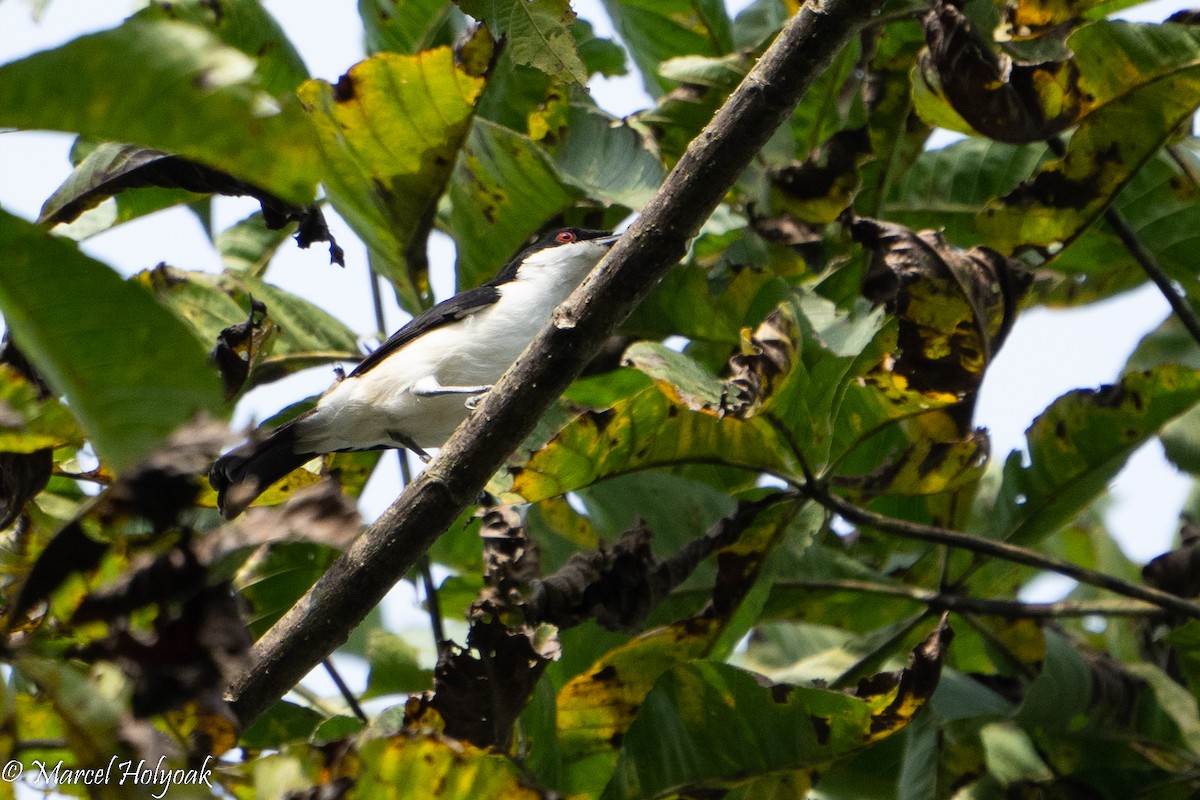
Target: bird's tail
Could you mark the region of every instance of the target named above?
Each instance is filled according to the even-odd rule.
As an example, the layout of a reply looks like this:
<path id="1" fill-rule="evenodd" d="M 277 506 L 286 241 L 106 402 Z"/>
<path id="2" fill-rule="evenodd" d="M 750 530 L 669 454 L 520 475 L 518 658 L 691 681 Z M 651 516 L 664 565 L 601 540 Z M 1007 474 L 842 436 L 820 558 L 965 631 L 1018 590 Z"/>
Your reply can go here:
<path id="1" fill-rule="evenodd" d="M 210 470 L 209 482 L 218 493 L 218 507 L 224 519 L 232 519 L 238 515 L 272 484 L 314 457 L 314 453 L 297 453 L 295 449 L 295 430 L 295 419 L 279 428 L 263 439 L 250 441 L 236 448 L 218 459 Z"/>

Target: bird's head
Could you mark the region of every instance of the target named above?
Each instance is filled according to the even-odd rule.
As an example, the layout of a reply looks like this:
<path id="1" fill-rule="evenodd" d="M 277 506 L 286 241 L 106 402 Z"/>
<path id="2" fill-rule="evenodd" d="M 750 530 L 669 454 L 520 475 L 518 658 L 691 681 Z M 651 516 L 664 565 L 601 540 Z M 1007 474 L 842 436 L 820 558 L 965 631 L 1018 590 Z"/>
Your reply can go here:
<path id="1" fill-rule="evenodd" d="M 573 280 L 579 280 L 593 268 L 620 237 L 609 231 L 593 230 L 577 228 L 563 228 L 555 231 L 521 252 L 503 269 L 498 277 L 499 281 L 515 280 L 531 271 L 554 270 Z"/>

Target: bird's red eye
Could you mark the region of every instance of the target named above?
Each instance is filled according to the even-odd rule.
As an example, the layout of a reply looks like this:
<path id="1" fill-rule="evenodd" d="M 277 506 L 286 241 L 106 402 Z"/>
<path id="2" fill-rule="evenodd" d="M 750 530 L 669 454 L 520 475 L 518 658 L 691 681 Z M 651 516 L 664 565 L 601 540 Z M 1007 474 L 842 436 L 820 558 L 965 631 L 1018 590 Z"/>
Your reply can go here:
<path id="1" fill-rule="evenodd" d="M 555 237 L 555 240 L 560 243 L 570 243 L 576 241 L 576 234 L 569 230 L 564 230 L 557 233 Z"/>

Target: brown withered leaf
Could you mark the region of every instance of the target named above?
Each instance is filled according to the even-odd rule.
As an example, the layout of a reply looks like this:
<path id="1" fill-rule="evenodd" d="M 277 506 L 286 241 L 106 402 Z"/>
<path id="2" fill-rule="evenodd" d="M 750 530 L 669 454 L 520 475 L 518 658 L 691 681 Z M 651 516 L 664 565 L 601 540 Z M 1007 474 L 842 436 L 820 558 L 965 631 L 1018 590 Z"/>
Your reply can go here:
<path id="1" fill-rule="evenodd" d="M 850 223 L 852 236 L 873 252 L 864 281 L 863 294 L 870 301 L 883 304 L 899 319 L 897 351 L 883 368 L 888 383 L 945 402 L 959 402 L 974 397 L 987 366 L 998 351 L 1015 320 L 1019 299 L 1030 283 L 1031 278 L 1018 262 L 983 246 L 964 251 L 951 247 L 938 231 L 914 231 L 895 223 L 859 218 Z"/>
<path id="2" fill-rule="evenodd" d="M 801 221 L 812 224 L 829 223 L 835 221 L 852 202 L 861 182 L 859 169 L 871 153 L 871 143 L 866 128 L 838 131 L 803 162 L 793 163 L 771 172 L 769 178 L 774 191 L 775 205 Z"/>
<path id="3" fill-rule="evenodd" d="M 10 612 L 9 625 L 31 608 L 49 597 L 70 575 L 95 569 L 108 549 L 108 544 L 90 537 L 84 530 L 94 521 L 106 528 L 125 518 L 140 517 L 148 521 L 156 534 L 162 534 L 175 524 L 180 514 L 192 507 L 210 465 L 231 437 L 225 425 L 205 418 L 199 418 L 176 431 L 165 446 L 119 477 L 55 535 L 35 561 Z"/>
<path id="4" fill-rule="evenodd" d="M 135 716 L 145 717 L 195 702 L 206 711 L 225 710 L 223 692 L 228 680 L 243 668 L 252 640 L 242 620 L 230 584 L 222 583 L 202 590 L 187 600 L 176 615 L 161 609 L 149 641 L 126 631 L 120 631 L 81 649 L 76 655 L 84 660 L 106 660 L 116 662 L 133 681 L 131 707 Z"/>
<path id="5" fill-rule="evenodd" d="M 434 690 L 406 709 L 406 724 L 423 716 L 427 709 L 434 709 L 442 719 L 447 736 L 468 741 L 477 746 L 506 748 L 511 739 L 514 724 L 529 700 L 545 668 L 558 654 L 557 638 L 524 627 L 510 628 L 494 617 L 472 623 L 467 648 L 446 647 L 440 656 L 434 672 Z"/>
<path id="6" fill-rule="evenodd" d="M 1009 55 L 997 51 L 977 33 L 969 19 L 953 5 L 938 2 L 924 18 L 927 48 L 919 63 L 922 79 L 934 93 L 943 95 L 953 108 L 978 132 L 997 141 L 1018 144 L 1044 140 L 1073 125 L 1082 113 L 1083 100 L 1078 84 L 1078 69 L 1072 60 L 1028 64 L 1015 62 Z"/>
<path id="7" fill-rule="evenodd" d="M 319 205 L 297 206 L 251 184 L 221 171 L 176 155 L 132 144 L 105 143 L 100 145 L 81 162 L 72 175 L 44 204 L 38 221 L 48 226 L 70 222 L 105 199 L 128 189 L 149 187 L 176 188 L 197 193 L 252 197 L 260 203 L 268 229 L 277 230 L 294 221 L 298 223 L 296 240 L 299 247 L 306 248 L 319 241 L 329 242 L 330 262 L 344 266 L 344 254 L 330 233 Z"/>
<path id="8" fill-rule="evenodd" d="M 743 336 L 739 352 L 729 359 L 730 377 L 724 382 L 727 388 L 721 402 L 722 413 L 741 418 L 751 417 L 772 393 L 775 386 L 790 370 L 797 356 L 796 347 L 798 332 L 783 312 L 777 308 L 770 313 L 752 334 Z"/>
<path id="9" fill-rule="evenodd" d="M 225 390 L 226 401 L 232 400 L 243 388 L 256 358 L 262 350 L 266 340 L 275 332 L 276 327 L 268 321 L 266 304 L 251 297 L 249 313 L 246 320 L 222 330 L 210 355 L 219 370 Z"/>
<path id="10" fill-rule="evenodd" d="M 1143 579 L 1150 585 L 1161 590 L 1183 597 L 1195 597 L 1200 595 L 1200 528 L 1190 516 L 1185 514 L 1180 534 L 1181 540 L 1180 547 L 1156 557 L 1144 566 L 1142 571 Z"/>

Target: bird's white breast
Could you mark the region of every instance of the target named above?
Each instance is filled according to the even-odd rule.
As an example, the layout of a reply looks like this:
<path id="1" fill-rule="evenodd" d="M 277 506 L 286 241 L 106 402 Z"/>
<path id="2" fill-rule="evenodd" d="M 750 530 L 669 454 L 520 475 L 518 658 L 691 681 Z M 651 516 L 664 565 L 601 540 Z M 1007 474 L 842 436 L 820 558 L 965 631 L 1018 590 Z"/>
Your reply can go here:
<path id="1" fill-rule="evenodd" d="M 578 257 L 552 268 L 537 262 L 539 255 L 548 261 L 557 251 L 541 251 L 528 258 L 517 280 L 499 285 L 500 299 L 458 321 L 441 326 L 415 339 L 361 375 L 347 377 L 331 389 L 297 431 L 297 446 L 316 452 L 368 449 L 379 446 L 396 446 L 394 431 L 408 437 L 423 448 L 440 446 L 466 416 L 468 395 L 454 394 L 419 398 L 410 391 L 414 383 L 431 376 L 442 386 L 489 385 L 497 381 L 548 320 L 553 310 L 564 300 L 603 254 L 582 249 Z"/>

